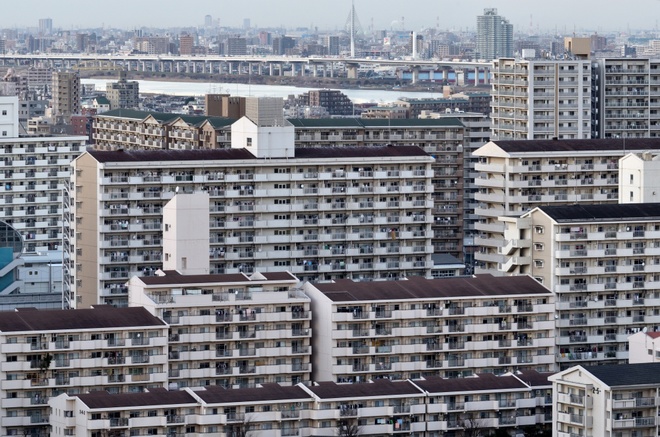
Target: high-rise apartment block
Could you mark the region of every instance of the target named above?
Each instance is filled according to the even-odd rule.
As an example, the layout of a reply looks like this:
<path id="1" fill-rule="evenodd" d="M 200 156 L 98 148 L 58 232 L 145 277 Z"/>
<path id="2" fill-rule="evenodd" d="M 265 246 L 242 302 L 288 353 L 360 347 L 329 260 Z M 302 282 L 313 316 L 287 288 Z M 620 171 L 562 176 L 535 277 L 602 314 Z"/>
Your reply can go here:
<path id="1" fill-rule="evenodd" d="M 594 61 L 593 69 L 595 78 L 592 89 L 594 108 L 592 112 L 592 138 L 598 138 L 652 138 L 660 136 L 660 115 L 656 109 L 660 102 L 660 60 L 629 58 L 602 58 Z"/>
<path id="2" fill-rule="evenodd" d="M 475 255 L 479 267 L 493 273 L 509 269 L 505 255 L 510 248 L 504 234 L 505 225 L 497 218 L 503 216 L 515 217 L 539 205 L 564 205 L 578 202 L 599 203 L 617 203 L 619 196 L 619 158 L 630 152 L 641 153 L 660 149 L 660 139 L 629 139 L 567 140 L 503 141 L 492 141 L 473 153 L 481 160 L 475 166 L 476 171 L 482 174 L 474 181 L 479 189 L 474 198 L 479 204 L 474 210 L 481 220 L 475 225 L 479 234 L 474 243 L 482 247 Z M 510 244 L 517 244 L 516 238 Z"/>
<path id="3" fill-rule="evenodd" d="M 78 72 L 70 72 L 56 71 L 52 73 L 53 116 L 67 119 L 76 114 L 80 114 L 81 110 L 81 91 L 80 78 Z"/>
<path id="4" fill-rule="evenodd" d="M 311 380 L 311 324 L 310 299 L 298 288 L 298 279 L 289 273 L 283 272 L 262 274 L 257 272 L 249 277 L 243 274 L 225 275 L 186 275 L 167 270 L 163 275 L 142 277 L 134 276 L 129 282 L 129 305 L 144 307 L 169 324 L 169 382 L 179 387 L 215 385 L 226 387 L 251 387 L 257 384 L 274 383 L 293 385 Z"/>
<path id="5" fill-rule="evenodd" d="M 477 38 L 476 49 L 477 57 L 488 61 L 499 58 L 513 56 L 513 26 L 504 17 L 500 16 L 495 8 L 486 8 L 483 14 L 477 17 Z"/>
<path id="6" fill-rule="evenodd" d="M 464 162 L 473 160 L 470 153 L 464 153 L 464 147 L 474 151 L 477 142 L 488 138 L 483 126 L 475 127 L 465 114 L 455 114 L 455 117 L 441 117 L 434 119 L 383 120 L 379 119 L 287 119 L 294 126 L 295 146 L 299 148 L 310 147 L 382 146 L 389 144 L 396 146 L 416 145 L 435 158 L 433 166 L 434 207 L 433 238 L 434 253 L 447 253 L 464 260 L 463 237 L 464 226 L 472 233 L 475 216 L 464 217 L 464 197 L 472 200 L 473 195 L 464 196 L 464 189 L 474 190 L 463 183 L 461 175 L 465 167 L 474 179 L 473 163 L 468 163 L 466 168 Z M 186 116 L 139 111 L 109 111 L 96 117 L 94 123 L 94 137 L 97 149 L 125 149 L 148 148 L 181 149 L 207 149 L 231 147 L 231 128 L 236 119 L 215 117 Z M 242 116 L 246 114 L 246 98 L 217 95 L 207 96 L 216 114 L 225 117 Z"/>
<path id="7" fill-rule="evenodd" d="M 563 139 L 587 139 L 591 137 L 591 65 L 589 60 L 521 60 L 500 58 L 494 61 L 493 71 L 491 111 L 492 127 L 492 139 L 506 140 Z"/>
<path id="8" fill-rule="evenodd" d="M 643 329 L 660 330 L 660 211 L 659 203 L 618 205 L 614 204 L 588 205 L 542 206 L 516 218 L 505 218 L 505 245 L 501 251 L 506 256 L 501 268 L 508 274 L 532 275 L 557 295 L 558 361 L 563 369 L 577 362 L 599 364 L 603 362 L 624 363 L 628 357 L 628 336 Z"/>
<path id="9" fill-rule="evenodd" d="M 3 435 L 24 435 L 49 436 L 49 399 L 65 392 L 84 392 L 92 390 L 105 390 L 112 393 L 140 392 L 149 387 L 167 387 L 167 325 L 144 308 L 124 308 L 100 307 L 78 311 L 74 314 L 67 310 L 23 310 L 0 312 L 0 351 L 2 358 L 0 365 L 0 404 L 4 413 L 0 421 Z"/>
<path id="10" fill-rule="evenodd" d="M 210 249 L 212 254 L 210 273 L 271 272 L 287 269 L 303 280 L 350 278 L 361 280 L 384 279 L 416 275 L 428 276 L 432 265 L 432 158 L 417 147 L 369 147 L 301 148 L 293 150 L 293 128 L 289 133 L 291 144 L 274 126 L 266 129 L 280 133 L 267 136 L 252 135 L 260 129 L 243 125 L 231 135 L 238 148 L 226 150 L 90 151 L 73 161 L 72 195 L 72 244 L 67 249 L 72 256 L 71 275 L 72 297 L 82 296 L 83 290 L 97 292 L 97 299 L 75 303 L 82 307 L 102 302 L 126 306 L 126 279 L 161 267 L 163 206 L 177 192 L 207 192 L 210 197 Z M 269 143 L 271 136 L 286 140 Z"/>
<path id="11" fill-rule="evenodd" d="M 345 280 L 328 283 L 304 284 L 305 293 L 312 299 L 313 321 L 313 379 L 335 381 L 341 383 L 365 381 L 382 378 L 397 380 L 441 375 L 448 378 L 469 376 L 477 372 L 502 374 L 512 370 L 533 369 L 553 372 L 555 359 L 554 342 L 554 298 L 547 289 L 528 276 L 501 278 L 480 274 L 476 277 L 439 279 L 410 278 L 406 280 L 372 283 L 361 283 Z"/>

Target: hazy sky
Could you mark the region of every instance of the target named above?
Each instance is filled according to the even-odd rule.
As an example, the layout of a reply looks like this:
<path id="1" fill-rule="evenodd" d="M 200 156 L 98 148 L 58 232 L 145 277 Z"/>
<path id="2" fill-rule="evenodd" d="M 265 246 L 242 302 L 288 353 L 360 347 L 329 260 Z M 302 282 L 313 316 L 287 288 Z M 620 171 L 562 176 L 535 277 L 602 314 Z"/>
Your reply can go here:
<path id="1" fill-rule="evenodd" d="M 4 0 L 0 14 L 0 28 L 25 27 L 36 27 L 39 18 L 52 18 L 55 28 L 73 29 L 103 26 L 130 29 L 142 26 L 153 27 L 185 27 L 202 25 L 206 14 L 220 20 L 221 26 L 240 27 L 244 18 L 250 18 L 253 26 L 274 27 L 317 26 L 321 29 L 335 29 L 344 27 L 350 8 L 351 0 L 244 0 L 240 1 L 214 0 L 116 0 L 102 1 L 90 0 Z M 626 2 L 610 0 L 420 0 L 355 0 L 357 15 L 364 29 L 368 29 L 372 22 L 375 29 L 402 29 L 401 20 L 403 16 L 406 31 L 438 26 L 443 30 L 476 28 L 476 17 L 487 7 L 494 7 L 513 24 L 515 31 L 529 31 L 531 21 L 533 28 L 557 30 L 562 33 L 583 29 L 599 31 L 624 31 L 628 29 L 657 29 L 660 12 L 660 0 L 633 0 Z"/>

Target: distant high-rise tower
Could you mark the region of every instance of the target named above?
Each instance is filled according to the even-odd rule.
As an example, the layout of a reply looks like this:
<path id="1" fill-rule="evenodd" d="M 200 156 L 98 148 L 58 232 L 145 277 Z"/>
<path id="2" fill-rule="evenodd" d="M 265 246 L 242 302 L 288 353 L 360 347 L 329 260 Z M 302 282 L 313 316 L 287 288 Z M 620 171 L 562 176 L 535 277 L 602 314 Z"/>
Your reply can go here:
<path id="1" fill-rule="evenodd" d="M 243 21 L 243 29 L 245 30 L 249 30 L 251 27 L 251 20 L 248 18 L 244 18 Z"/>
<path id="2" fill-rule="evenodd" d="M 126 72 L 122 71 L 119 74 L 119 80 L 116 82 L 110 82 L 106 84 L 106 97 L 110 103 L 110 110 L 123 108 L 128 109 L 137 109 L 139 106 L 139 83 L 136 81 L 126 81 Z"/>
<path id="3" fill-rule="evenodd" d="M 52 32 L 53 23 L 51 18 L 42 18 L 44 19 L 39 19 L 39 33 L 42 35 L 50 35 Z"/>
<path id="4" fill-rule="evenodd" d="M 476 49 L 478 58 L 488 60 L 513 56 L 513 27 L 504 17 L 497 15 L 497 8 L 486 8 L 483 15 L 477 17 L 477 40 Z"/>
<path id="5" fill-rule="evenodd" d="M 326 38 L 326 44 L 328 52 L 328 55 L 333 56 L 338 56 L 340 51 L 340 43 L 339 36 L 333 35 L 328 35 Z"/>
<path id="6" fill-rule="evenodd" d="M 61 72 L 57 71 L 52 73 L 52 89 L 53 103 L 52 105 L 54 116 L 68 119 L 75 114 L 80 114 L 81 102 L 80 93 L 81 87 L 79 74 L 76 72 Z"/>
<path id="7" fill-rule="evenodd" d="M 209 28 L 212 27 L 213 27 L 213 20 L 211 15 L 205 15 L 204 22 L 205 27 Z"/>

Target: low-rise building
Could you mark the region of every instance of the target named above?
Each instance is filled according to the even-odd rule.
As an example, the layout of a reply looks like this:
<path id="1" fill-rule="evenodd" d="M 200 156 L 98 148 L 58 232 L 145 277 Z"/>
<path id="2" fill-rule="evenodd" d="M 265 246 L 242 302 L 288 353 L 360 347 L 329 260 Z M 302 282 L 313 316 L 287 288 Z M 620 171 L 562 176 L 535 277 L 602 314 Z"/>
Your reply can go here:
<path id="1" fill-rule="evenodd" d="M 342 279 L 331 283 L 306 283 L 303 288 L 312 301 L 313 319 L 313 379 L 318 381 L 359 382 L 383 378 L 395 380 L 435 376 L 453 377 L 468 376 L 478 372 L 502 374 L 513 370 L 532 369 L 553 372 L 555 363 L 554 314 L 554 298 L 551 292 L 530 277 L 493 277 L 489 275 L 429 280 L 419 277 L 398 281 L 360 283 Z"/>
<path id="2" fill-rule="evenodd" d="M 0 406 L 4 412 L 0 422 L 3 435 L 29 435 L 44 437 L 48 435 L 48 399 L 63 393 L 83 393 L 90 390 L 105 390 L 116 393 L 144 390 L 149 387 L 165 387 L 167 383 L 167 325 L 143 308 L 125 308 L 99 307 L 94 309 L 77 310 L 75 314 L 69 310 L 44 310 L 24 309 L 0 313 Z"/>
<path id="3" fill-rule="evenodd" d="M 638 364 L 603 365 L 597 366 L 575 366 L 549 377 L 553 387 L 553 436 L 566 437 L 573 435 L 612 436 L 633 436 L 648 437 L 658 435 L 658 401 L 660 393 L 660 363 L 642 363 Z"/>

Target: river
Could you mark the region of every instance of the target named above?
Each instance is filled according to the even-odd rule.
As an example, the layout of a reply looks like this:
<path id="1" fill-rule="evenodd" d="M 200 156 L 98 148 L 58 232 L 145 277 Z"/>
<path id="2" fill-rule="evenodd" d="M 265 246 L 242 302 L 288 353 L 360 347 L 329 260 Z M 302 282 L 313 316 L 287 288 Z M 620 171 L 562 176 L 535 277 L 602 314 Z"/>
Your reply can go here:
<path id="1" fill-rule="evenodd" d="M 226 93 L 237 96 L 270 97 L 279 97 L 286 98 L 290 95 L 298 95 L 314 88 L 307 88 L 290 86 L 238 84 L 234 83 L 191 82 L 138 80 L 140 93 L 193 96 L 200 96 L 211 93 Z M 440 98 L 443 94 L 436 92 L 420 92 L 389 90 L 355 89 L 345 89 L 341 91 L 348 96 L 355 103 L 374 103 L 383 104 L 392 102 L 402 97 L 417 98 Z M 82 84 L 93 84 L 97 90 L 105 91 L 107 83 L 114 80 L 102 79 L 81 79 Z"/>

